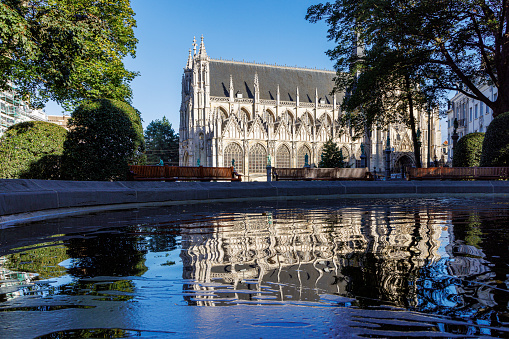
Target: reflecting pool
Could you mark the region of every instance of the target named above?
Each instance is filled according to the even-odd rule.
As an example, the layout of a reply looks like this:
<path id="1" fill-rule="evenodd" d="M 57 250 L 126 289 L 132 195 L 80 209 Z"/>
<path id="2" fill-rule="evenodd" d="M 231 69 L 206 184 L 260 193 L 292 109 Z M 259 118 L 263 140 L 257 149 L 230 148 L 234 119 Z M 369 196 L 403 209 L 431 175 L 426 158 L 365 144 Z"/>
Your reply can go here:
<path id="1" fill-rule="evenodd" d="M 147 337 L 293 337 L 297 336 L 336 337 L 509 337 L 509 199 L 492 198 L 394 199 L 288 202 L 197 205 L 149 208 L 96 214 L 27 224 L 0 230 L 0 338 Z"/>

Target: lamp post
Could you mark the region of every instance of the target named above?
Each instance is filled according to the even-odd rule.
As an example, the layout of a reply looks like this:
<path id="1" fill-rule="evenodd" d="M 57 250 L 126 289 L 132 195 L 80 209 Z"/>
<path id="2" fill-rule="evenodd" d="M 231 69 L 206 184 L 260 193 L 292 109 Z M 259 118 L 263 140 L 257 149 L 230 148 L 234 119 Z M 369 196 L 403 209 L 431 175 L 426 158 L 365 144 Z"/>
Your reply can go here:
<path id="1" fill-rule="evenodd" d="M 384 151 L 385 155 L 385 174 L 386 180 L 390 180 L 391 176 L 390 165 L 390 156 L 391 152 L 390 143 L 390 133 L 391 132 L 387 131 L 387 135 L 386 150 Z"/>
<path id="2" fill-rule="evenodd" d="M 431 158 L 431 110 L 429 107 L 428 112 L 428 136 L 427 145 L 428 143 L 427 152 L 427 163 L 428 163 L 427 167 L 432 167 Z"/>
<path id="3" fill-rule="evenodd" d="M 458 123 L 457 118 L 455 118 L 454 123 L 454 127 L 453 134 L 451 137 L 451 138 L 453 141 L 452 153 L 452 157 L 451 158 L 455 156 L 454 152 L 459 136 L 457 133 Z M 452 164 L 451 165 L 452 167 Z"/>

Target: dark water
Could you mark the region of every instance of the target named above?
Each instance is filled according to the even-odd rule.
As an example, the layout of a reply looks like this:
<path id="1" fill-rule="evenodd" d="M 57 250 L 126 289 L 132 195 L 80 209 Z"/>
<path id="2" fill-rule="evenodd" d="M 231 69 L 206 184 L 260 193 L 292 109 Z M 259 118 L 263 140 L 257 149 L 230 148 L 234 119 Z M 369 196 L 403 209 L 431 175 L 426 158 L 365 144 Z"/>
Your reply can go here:
<path id="1" fill-rule="evenodd" d="M 445 199 L 317 201 L 266 205 L 197 205 L 105 213 L 29 224 L 0 230 L 0 338 L 147 337 L 151 338 L 178 337 L 345 337 L 509 337 L 509 199 Z"/>

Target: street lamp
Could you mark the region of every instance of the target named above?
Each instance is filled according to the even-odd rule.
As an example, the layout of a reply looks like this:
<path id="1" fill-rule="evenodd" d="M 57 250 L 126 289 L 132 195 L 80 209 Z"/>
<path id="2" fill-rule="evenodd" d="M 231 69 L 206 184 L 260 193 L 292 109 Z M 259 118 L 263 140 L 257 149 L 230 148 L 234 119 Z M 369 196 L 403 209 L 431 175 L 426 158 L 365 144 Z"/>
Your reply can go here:
<path id="1" fill-rule="evenodd" d="M 390 132 L 388 129 L 387 134 L 387 138 L 385 154 L 385 162 L 386 160 L 385 169 L 385 174 L 386 180 L 390 180 L 391 175 L 390 168 L 390 156 L 391 152 L 390 141 Z"/>

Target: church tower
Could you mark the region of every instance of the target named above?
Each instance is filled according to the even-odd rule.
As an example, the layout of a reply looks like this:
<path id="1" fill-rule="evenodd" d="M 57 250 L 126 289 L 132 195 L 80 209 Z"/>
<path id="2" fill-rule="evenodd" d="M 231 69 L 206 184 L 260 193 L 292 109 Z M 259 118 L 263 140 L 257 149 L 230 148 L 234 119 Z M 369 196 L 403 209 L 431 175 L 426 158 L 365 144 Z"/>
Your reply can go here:
<path id="1" fill-rule="evenodd" d="M 180 145 L 179 149 L 180 165 L 185 164 L 191 166 L 212 166 L 210 150 L 208 150 L 205 143 L 209 139 L 208 135 L 213 129 L 210 125 L 210 84 L 209 63 L 210 59 L 206 52 L 203 35 L 198 51 L 195 37 L 193 40 L 193 49 L 189 51 L 189 55 L 182 79 L 182 100 L 180 112 Z"/>

